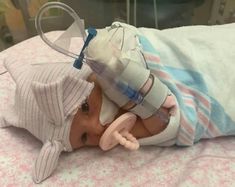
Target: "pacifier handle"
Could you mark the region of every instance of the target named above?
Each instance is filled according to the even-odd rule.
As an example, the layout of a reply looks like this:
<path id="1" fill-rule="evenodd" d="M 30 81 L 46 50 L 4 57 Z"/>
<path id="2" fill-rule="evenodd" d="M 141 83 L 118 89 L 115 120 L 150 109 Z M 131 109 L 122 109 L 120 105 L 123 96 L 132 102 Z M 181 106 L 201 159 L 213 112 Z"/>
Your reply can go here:
<path id="1" fill-rule="evenodd" d="M 120 144 L 124 146 L 126 148 L 130 150 L 137 150 L 139 148 L 139 144 L 137 140 L 132 134 L 127 131 L 122 132 L 120 133 L 117 131 L 116 130 L 113 134 L 115 138 L 119 143 Z"/>
<path id="2" fill-rule="evenodd" d="M 133 127 L 136 121 L 136 115 L 132 113 L 128 112 L 127 112 L 116 119 L 106 130 L 102 136 L 100 140 L 99 145 L 103 151 L 104 149 L 105 151 L 113 148 L 114 147 L 119 144 L 123 145 L 124 147 L 131 150 L 135 150 L 139 148 L 139 144 L 136 138 L 130 133 L 129 132 Z"/>

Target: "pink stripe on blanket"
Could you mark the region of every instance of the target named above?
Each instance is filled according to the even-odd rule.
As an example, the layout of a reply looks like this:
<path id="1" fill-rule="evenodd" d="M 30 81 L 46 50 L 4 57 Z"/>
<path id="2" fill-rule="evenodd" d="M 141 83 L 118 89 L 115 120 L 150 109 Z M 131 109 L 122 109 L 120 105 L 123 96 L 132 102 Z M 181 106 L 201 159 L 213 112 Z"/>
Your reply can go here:
<path id="1" fill-rule="evenodd" d="M 176 86 L 183 92 L 183 94 L 190 96 L 188 97 L 192 96 L 196 96 L 194 97 L 197 98 L 206 108 L 207 109 L 209 110 L 210 108 L 210 102 L 202 95 L 195 90 L 189 88 L 183 84 L 179 82 L 176 82 Z M 157 73 L 158 77 L 166 80 L 172 80 L 172 79 L 166 72 L 159 70 L 154 70 L 155 73 Z"/>
<path id="2" fill-rule="evenodd" d="M 180 130 L 178 135 L 177 137 L 179 142 L 184 145 L 192 145 L 194 142 L 194 138 L 193 140 L 194 134 L 194 130 L 191 125 L 190 125 L 182 114 L 181 115 L 180 117 L 181 121 L 180 119 L 181 130 Z"/>
<path id="3" fill-rule="evenodd" d="M 220 131 L 213 122 L 210 121 L 209 117 L 208 117 L 203 113 L 200 111 L 198 111 L 198 114 L 199 120 L 204 127 L 204 128 L 208 129 L 208 134 L 209 132 L 210 137 L 216 137 L 221 135 L 221 132 Z M 207 124 L 209 125 L 206 125 Z"/>
<path id="4" fill-rule="evenodd" d="M 180 117 L 181 120 L 180 121 L 181 128 L 182 126 L 188 133 L 189 134 L 193 135 L 194 131 L 194 130 L 190 124 L 182 114 Z"/>
<path id="5" fill-rule="evenodd" d="M 184 94 L 188 94 L 190 96 L 195 96 L 195 98 L 197 98 L 206 108 L 207 109 L 209 110 L 210 108 L 210 102 L 196 91 L 188 88 L 182 84 L 180 83 L 175 84 L 177 85 L 177 86 Z"/>
<path id="6" fill-rule="evenodd" d="M 144 58 L 145 56 L 146 61 L 148 61 L 156 63 L 160 63 L 160 57 L 158 56 L 147 53 L 144 53 Z"/>

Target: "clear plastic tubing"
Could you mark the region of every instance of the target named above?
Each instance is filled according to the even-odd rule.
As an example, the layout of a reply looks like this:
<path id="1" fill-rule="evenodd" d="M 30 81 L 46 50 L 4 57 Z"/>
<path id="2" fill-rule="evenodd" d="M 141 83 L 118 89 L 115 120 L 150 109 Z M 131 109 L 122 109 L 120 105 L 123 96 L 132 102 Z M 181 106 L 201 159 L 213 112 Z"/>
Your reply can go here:
<path id="1" fill-rule="evenodd" d="M 137 91 L 130 87 L 126 81 L 120 79 L 119 75 L 118 74 L 113 72 L 108 66 L 102 63 L 101 63 L 87 59 L 86 60 L 86 65 L 87 63 L 90 67 L 100 78 L 105 80 L 108 84 L 110 86 L 117 90 L 127 97 L 132 101 L 136 103 L 136 104 L 140 104 L 143 100 L 143 96 Z M 124 68 L 123 71 L 125 68 L 124 66 Z"/>
<path id="2" fill-rule="evenodd" d="M 43 14 L 50 9 L 54 8 L 61 9 L 67 12 L 74 20 L 78 25 L 79 28 L 82 28 L 82 22 L 80 18 L 72 8 L 67 5 L 63 3 L 57 2 L 51 2 L 44 4 L 39 10 L 39 11 L 36 16 L 35 21 L 35 26 L 38 33 L 43 41 L 52 48 L 57 51 L 61 53 L 71 57 L 75 59 L 79 56 L 78 55 L 64 49 L 52 43 L 44 34 L 41 26 L 41 22 Z M 84 30 L 83 33 L 81 29 L 83 40 L 85 40 L 86 36 L 86 34 Z"/>

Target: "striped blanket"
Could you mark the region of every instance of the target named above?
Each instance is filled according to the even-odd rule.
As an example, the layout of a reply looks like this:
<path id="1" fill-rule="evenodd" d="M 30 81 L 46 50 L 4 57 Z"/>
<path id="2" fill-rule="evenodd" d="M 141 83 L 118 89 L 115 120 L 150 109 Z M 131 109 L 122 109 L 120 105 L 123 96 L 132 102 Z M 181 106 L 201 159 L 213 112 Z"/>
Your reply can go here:
<path id="1" fill-rule="evenodd" d="M 143 52 L 148 64 L 149 69 L 159 77 L 161 81 L 165 83 L 177 98 L 180 108 L 180 128 L 178 132 L 176 145 L 190 145 L 204 138 L 211 138 L 221 136 L 235 135 L 235 45 L 235 24 L 230 24 L 221 26 L 204 26 L 184 27 L 160 31 L 155 29 L 150 29 L 142 28 L 138 29 L 140 43 L 142 44 Z"/>

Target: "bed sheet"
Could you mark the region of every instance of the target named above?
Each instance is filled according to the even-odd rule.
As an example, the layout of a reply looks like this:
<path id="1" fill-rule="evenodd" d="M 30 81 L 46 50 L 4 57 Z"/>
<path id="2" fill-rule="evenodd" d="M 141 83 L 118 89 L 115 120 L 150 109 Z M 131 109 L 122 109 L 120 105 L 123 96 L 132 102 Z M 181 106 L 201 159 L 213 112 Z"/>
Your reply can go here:
<path id="1" fill-rule="evenodd" d="M 200 186 L 235 186 L 235 137 L 228 137 L 202 141 L 192 147 L 183 148 L 175 147 L 163 148 L 152 146 L 145 147 L 133 152 L 128 151 L 118 147 L 108 152 L 104 152 L 97 148 L 84 148 L 71 153 L 63 153 L 60 158 L 59 164 L 53 175 L 38 186 L 103 186 Z M 21 129 L 12 127 L 8 128 L 0 129 L 0 186 L 34 186 L 31 176 L 31 169 L 42 145 L 42 144 L 26 131 Z M 0 53 L 0 72 L 4 71 L 2 64 L 5 58 L 13 58 L 26 63 L 54 62 L 59 61 L 72 60 L 52 50 L 42 42 L 39 37 L 34 37 L 10 48 Z M 3 111 L 6 105 L 13 104 L 14 91 L 15 85 L 9 74 L 5 73 L 4 75 L 0 75 L 0 112 Z M 48 34 L 53 37 L 57 36 L 59 32 L 53 32 Z"/>

